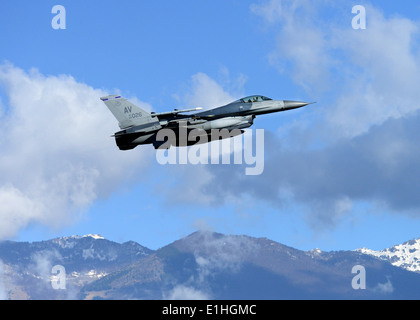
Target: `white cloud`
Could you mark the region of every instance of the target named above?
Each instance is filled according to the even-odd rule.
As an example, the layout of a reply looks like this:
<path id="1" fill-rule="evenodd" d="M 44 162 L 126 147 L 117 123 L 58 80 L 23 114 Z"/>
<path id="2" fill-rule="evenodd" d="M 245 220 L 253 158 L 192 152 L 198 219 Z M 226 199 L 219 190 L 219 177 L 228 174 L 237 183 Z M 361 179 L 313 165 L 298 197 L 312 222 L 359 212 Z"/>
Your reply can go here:
<path id="1" fill-rule="evenodd" d="M 12 186 L 4 186 L 0 188 L 0 214 L 2 222 L 0 226 L 0 232 L 1 238 L 12 237 L 22 228 L 26 226 L 31 221 L 43 221 L 49 219 L 49 213 L 45 214 L 44 204 L 39 199 L 31 198 L 24 194 L 18 189 Z"/>
<path id="2" fill-rule="evenodd" d="M 164 296 L 164 299 L 171 300 L 209 300 L 211 299 L 210 295 L 200 290 L 198 290 L 190 286 L 180 285 L 178 285 L 173 288 L 170 292 L 166 294 L 165 292 Z"/>
<path id="3" fill-rule="evenodd" d="M 329 120 L 335 128 L 343 132 L 346 136 L 351 137 L 367 132 L 371 126 L 381 124 L 391 118 L 397 119 L 404 116 L 408 116 L 414 111 L 420 109 L 420 94 L 416 84 L 420 82 L 420 56 L 417 52 L 417 44 L 415 40 L 419 33 L 419 23 L 403 17 L 387 18 L 376 8 L 369 6 L 367 8 L 369 24 L 366 30 L 360 32 L 348 28 L 336 29 L 332 35 L 331 45 L 340 49 L 344 55 L 346 60 L 341 64 L 343 67 L 340 94 L 335 108 L 333 108 Z"/>
<path id="4" fill-rule="evenodd" d="M 323 108 L 325 117 L 323 125 L 330 126 L 327 130 L 335 132 L 333 136 L 351 138 L 366 132 L 373 126 L 383 124 L 387 119 L 403 117 L 420 108 L 420 94 L 416 86 L 420 81 L 420 57 L 418 49 L 419 22 L 398 16 L 388 18 L 375 6 L 365 5 L 367 14 L 367 30 L 354 30 L 351 26 L 352 17 L 350 5 L 344 1 L 321 0 L 316 2 L 305 0 L 296 1 L 286 0 L 271 0 L 269 2 L 251 7 L 252 12 L 262 17 L 264 22 L 276 29 L 276 44 L 269 56 L 282 73 L 288 73 L 291 79 L 303 87 Z"/>
<path id="5" fill-rule="evenodd" d="M 252 256 L 259 251 L 259 246 L 245 236 L 222 236 L 219 234 L 207 231 L 199 231 L 188 237 L 177 242 L 176 247 L 180 252 L 191 252 L 194 256 L 197 268 L 196 273 L 192 273 L 188 279 L 182 283 L 177 284 L 167 293 L 163 294 L 164 299 L 211 299 L 211 295 L 212 281 L 216 275 L 224 272 L 233 273 L 238 273 L 248 257 Z"/>
<path id="6" fill-rule="evenodd" d="M 377 286 L 372 290 L 381 294 L 392 294 L 394 290 L 394 288 L 389 278 L 387 278 L 387 282 L 382 284 L 383 283 L 378 283 Z"/>
<path id="7" fill-rule="evenodd" d="M 228 92 L 217 82 L 206 74 L 204 73 L 197 73 L 191 77 L 191 82 L 189 92 L 185 94 L 185 99 L 187 106 L 195 107 L 212 108 L 222 106 L 237 99 L 234 92 L 233 94 Z M 245 81 L 243 76 L 240 76 L 234 83 L 234 90 L 241 91 Z M 226 78 L 230 78 L 225 68 L 223 72 Z M 226 81 L 230 82 L 229 79 Z"/>
<path id="8" fill-rule="evenodd" d="M 328 53 L 329 48 L 327 43 L 328 39 L 325 33 L 325 27 L 321 19 L 314 19 L 318 2 L 309 1 L 305 0 L 301 1 L 288 1 L 273 0 L 259 5 L 252 5 L 251 10 L 254 14 L 261 16 L 268 25 L 274 25 L 278 31 L 275 40 L 275 49 L 268 55 L 271 63 L 278 68 L 280 72 L 289 74 L 291 79 L 311 92 L 316 92 L 329 85 L 328 81 L 329 73 L 329 69 L 332 62 Z"/>
<path id="9" fill-rule="evenodd" d="M 49 286 L 51 277 L 51 271 L 55 261 L 62 259 L 62 258 L 59 252 L 55 250 L 46 250 L 42 251 L 36 252 L 31 256 L 31 261 L 34 263 L 29 266 L 30 271 L 34 273 L 38 277 L 42 279 L 45 283 L 45 284 Z"/>
<path id="10" fill-rule="evenodd" d="M 239 271 L 246 258 L 259 250 L 258 246 L 245 236 L 227 236 L 221 237 L 216 233 L 204 231 L 200 231 L 195 234 L 196 242 L 190 242 L 190 249 L 194 254 L 196 263 L 198 267 L 198 282 L 201 283 L 208 281 L 215 272 L 226 271 L 232 272 L 234 273 Z"/>
<path id="11" fill-rule="evenodd" d="M 41 223 L 50 227 L 59 227 L 72 222 L 98 198 L 107 196 L 124 181 L 129 181 L 131 177 L 146 165 L 140 153 L 127 153 L 119 151 L 110 135 L 118 130 L 116 121 L 99 98 L 109 93 L 78 82 L 68 75 L 52 76 L 45 76 L 35 69 L 26 72 L 8 63 L 3 63 L 0 67 L 0 84 L 6 96 L 2 97 L 4 113 L 0 120 L 2 131 L 0 142 L 0 218 L 2 222 L 0 229 L 0 239 L 12 237 L 20 230 L 32 222 Z"/>

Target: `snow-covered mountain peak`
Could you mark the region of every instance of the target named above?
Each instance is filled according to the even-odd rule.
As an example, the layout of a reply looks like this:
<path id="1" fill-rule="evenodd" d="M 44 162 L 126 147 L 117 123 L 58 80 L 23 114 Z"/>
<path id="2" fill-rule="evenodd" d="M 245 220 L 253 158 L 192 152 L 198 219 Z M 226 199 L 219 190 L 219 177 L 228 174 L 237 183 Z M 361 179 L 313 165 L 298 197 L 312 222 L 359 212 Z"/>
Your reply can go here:
<path id="1" fill-rule="evenodd" d="M 312 249 L 308 251 L 306 251 L 306 254 L 311 255 L 309 256 L 315 257 L 321 255 L 323 253 L 321 249 L 317 248 L 313 249 Z"/>
<path id="2" fill-rule="evenodd" d="M 380 251 L 377 251 L 365 248 L 362 248 L 355 250 L 361 253 L 367 254 L 375 256 L 384 260 L 388 260 L 395 266 L 401 267 L 410 271 L 416 272 L 420 272 L 420 238 L 402 243 Z"/>
<path id="3" fill-rule="evenodd" d="M 103 240 L 106 239 L 102 236 L 98 234 L 87 234 L 89 235 L 84 235 L 82 236 L 76 235 L 61 237 L 52 240 L 52 242 L 53 242 L 59 245 L 64 248 L 66 247 L 69 248 L 73 247 L 76 243 L 75 241 L 78 240 L 85 238 L 91 238 L 95 240 L 99 240 L 99 239 Z"/>
<path id="4" fill-rule="evenodd" d="M 104 241 L 105 238 L 99 234 L 90 234 L 82 236 L 82 238 L 90 237 L 96 240 L 101 239 L 103 239 Z"/>

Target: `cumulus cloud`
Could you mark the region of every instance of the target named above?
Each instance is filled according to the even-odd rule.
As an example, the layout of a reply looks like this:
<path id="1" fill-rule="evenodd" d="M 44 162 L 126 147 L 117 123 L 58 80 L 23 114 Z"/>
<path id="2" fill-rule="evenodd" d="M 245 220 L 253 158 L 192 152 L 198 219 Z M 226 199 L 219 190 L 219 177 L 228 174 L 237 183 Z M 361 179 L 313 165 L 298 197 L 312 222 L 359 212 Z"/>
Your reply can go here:
<path id="1" fill-rule="evenodd" d="M 336 108 L 332 109 L 330 123 L 334 125 L 335 129 L 340 129 L 346 136 L 351 137 L 368 131 L 371 126 L 383 124 L 389 118 L 396 119 L 407 116 L 420 109 L 420 94 L 416 85 L 420 80 L 420 56 L 418 52 L 418 45 L 416 41 L 420 30 L 418 21 L 413 21 L 403 17 L 385 18 L 383 13 L 371 6 L 367 6 L 369 22 L 369 27 L 361 33 L 349 28 L 337 29 L 332 36 L 331 44 L 340 49 L 347 60 L 342 85 Z"/>
<path id="2" fill-rule="evenodd" d="M 107 196 L 124 181 L 129 180 L 131 176 L 136 176 L 146 162 L 139 153 L 124 153 L 119 151 L 110 135 L 117 130 L 116 121 L 98 98 L 109 93 L 78 82 L 69 75 L 45 76 L 35 69 L 27 72 L 9 63 L 4 63 L 0 66 L 1 108 L 0 125 L 2 129 L 0 140 L 0 218 L 2 222 L 0 229 L 0 239 L 12 237 L 20 230 L 31 223 L 41 223 L 50 227 L 58 227 L 72 222 L 98 198 Z M 142 107 L 148 107 L 143 102 Z"/>
<path id="3" fill-rule="evenodd" d="M 269 25 L 274 25 L 278 31 L 275 41 L 275 49 L 268 56 L 271 63 L 278 68 L 280 72 L 289 74 L 291 79 L 300 85 L 313 92 L 314 89 L 319 90 L 328 84 L 329 69 L 332 62 L 329 58 L 328 51 L 328 40 L 324 30 L 325 25 L 319 20 L 312 18 L 316 12 L 320 2 L 306 1 L 286 1 L 272 0 L 264 3 L 251 5 L 251 11 L 256 15 L 260 16 Z"/>
<path id="4" fill-rule="evenodd" d="M 323 0 L 315 2 L 307 0 L 295 1 L 271 0 L 265 3 L 251 6 L 251 10 L 267 24 L 276 29 L 276 45 L 268 56 L 281 72 L 290 74 L 290 78 L 305 88 L 310 95 L 323 106 L 325 117 L 323 125 L 327 125 L 329 130 L 334 130 L 334 136 L 351 138 L 368 131 L 370 127 L 381 124 L 390 118 L 403 117 L 420 108 L 419 100 L 420 95 L 416 85 L 420 80 L 420 57 L 416 40 L 419 34 L 419 22 L 398 16 L 388 18 L 374 6 L 366 4 L 368 27 L 364 30 L 355 30 L 350 26 L 354 16 L 351 12 L 352 6 L 345 1 L 335 1 Z"/>

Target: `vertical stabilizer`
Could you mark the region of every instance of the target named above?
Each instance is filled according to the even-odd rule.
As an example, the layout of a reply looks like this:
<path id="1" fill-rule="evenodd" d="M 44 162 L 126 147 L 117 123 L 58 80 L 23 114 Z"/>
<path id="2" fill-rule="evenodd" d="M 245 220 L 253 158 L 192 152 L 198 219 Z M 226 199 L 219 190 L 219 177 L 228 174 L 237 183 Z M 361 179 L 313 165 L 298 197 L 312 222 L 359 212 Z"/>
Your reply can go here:
<path id="1" fill-rule="evenodd" d="M 140 125 L 151 124 L 151 125 L 159 121 L 152 117 L 151 114 L 118 95 L 108 95 L 110 96 L 102 97 L 101 99 L 113 114 L 118 121 L 120 129 L 125 129 L 131 127 Z"/>

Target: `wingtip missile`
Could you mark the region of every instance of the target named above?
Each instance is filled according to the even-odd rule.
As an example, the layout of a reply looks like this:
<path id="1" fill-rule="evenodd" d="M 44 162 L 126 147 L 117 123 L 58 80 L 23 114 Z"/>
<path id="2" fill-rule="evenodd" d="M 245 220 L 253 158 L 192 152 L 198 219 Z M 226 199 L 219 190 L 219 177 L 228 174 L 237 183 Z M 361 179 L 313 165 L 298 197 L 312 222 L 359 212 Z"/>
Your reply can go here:
<path id="1" fill-rule="evenodd" d="M 184 112 L 191 112 L 196 111 L 204 109 L 200 107 L 197 108 L 187 109 L 182 110 L 176 109 L 172 111 L 159 113 L 152 113 L 151 116 L 154 117 L 164 116 L 171 115 L 175 115 Z"/>

